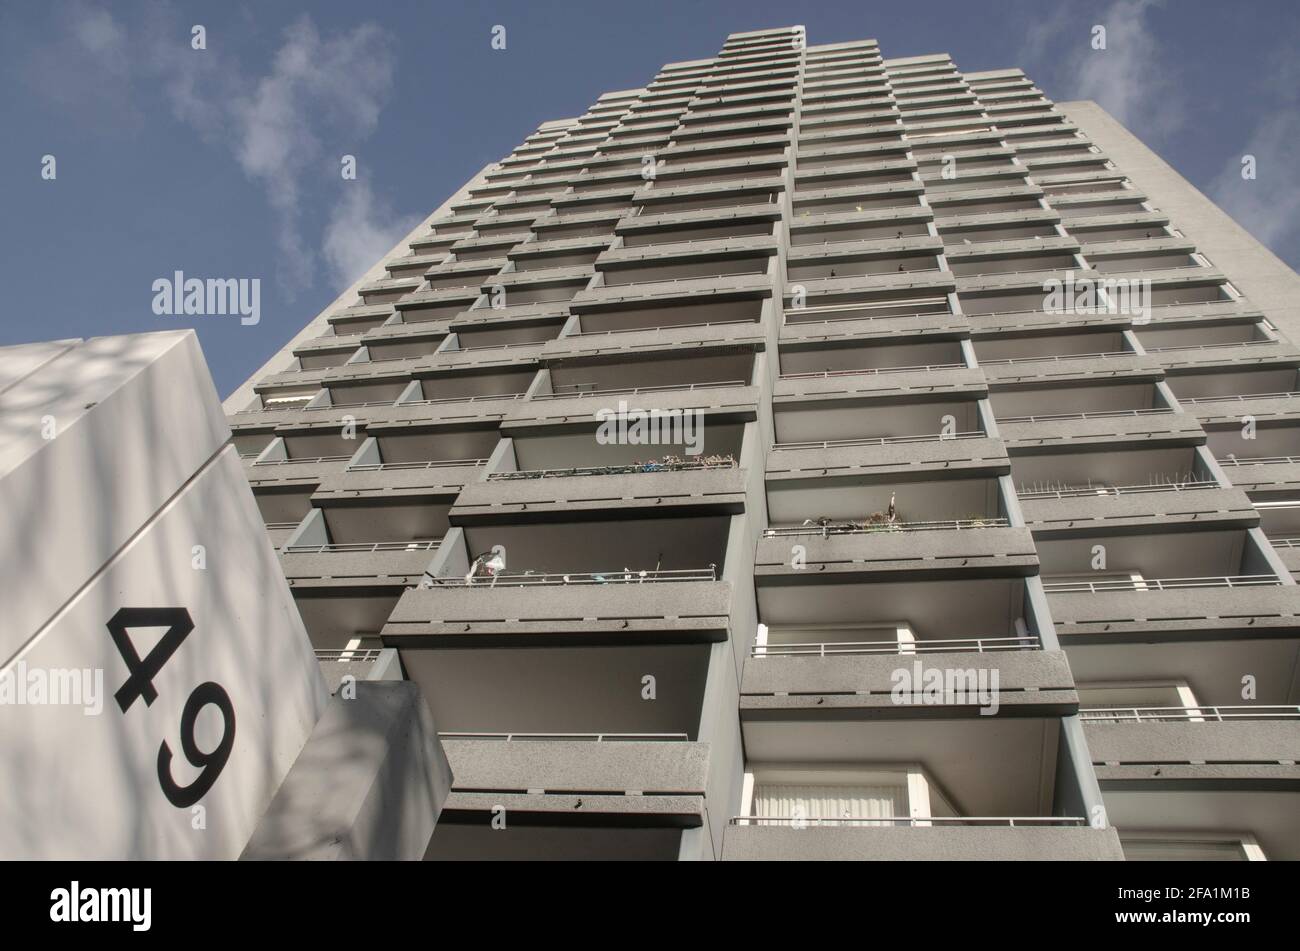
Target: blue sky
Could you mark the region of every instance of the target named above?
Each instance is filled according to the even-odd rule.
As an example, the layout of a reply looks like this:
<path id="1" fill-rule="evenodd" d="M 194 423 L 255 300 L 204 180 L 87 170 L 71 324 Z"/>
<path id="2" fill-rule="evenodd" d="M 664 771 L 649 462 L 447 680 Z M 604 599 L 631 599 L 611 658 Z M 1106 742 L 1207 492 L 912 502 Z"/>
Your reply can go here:
<path id="1" fill-rule="evenodd" d="M 601 91 L 642 86 L 663 63 L 714 55 L 728 32 L 803 22 L 813 44 L 874 37 L 887 58 L 947 51 L 964 71 L 1020 66 L 1054 99 L 1096 98 L 1295 268 L 1300 262 L 1300 5 L 1291 0 L 1239 3 L 1180 0 L 888 2 L 565 2 L 183 3 L 8 0 L 0 10 L 0 208 L 0 276 L 7 293 L 0 321 L 0 343 L 195 327 L 221 394 L 232 391 L 407 230 L 485 164 L 503 156 L 541 121 L 580 114 Z M 255 327 L 221 316 L 169 317 L 152 313 L 153 282 L 178 270 L 195 277 L 261 278 L 261 320 Z M 1245 153 L 1257 156 L 1258 179 L 1242 181 L 1239 162 Z M 343 181 L 339 162 L 346 153 L 358 158 L 358 180 Z M 1093 24 L 1107 26 L 1106 53 L 1088 48 Z M 190 48 L 195 23 L 206 27 L 206 50 Z M 506 50 L 491 49 L 491 30 L 506 26 Z M 56 179 L 41 178 L 45 155 L 55 156 Z"/>

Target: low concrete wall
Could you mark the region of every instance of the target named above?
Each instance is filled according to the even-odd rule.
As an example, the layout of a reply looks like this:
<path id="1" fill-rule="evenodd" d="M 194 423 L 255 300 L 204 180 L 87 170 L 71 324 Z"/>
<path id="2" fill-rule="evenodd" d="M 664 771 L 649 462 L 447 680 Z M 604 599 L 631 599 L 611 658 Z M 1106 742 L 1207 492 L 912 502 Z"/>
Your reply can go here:
<path id="1" fill-rule="evenodd" d="M 723 860 L 868 860 L 887 861 L 910 860 L 1123 860 L 1116 830 L 1078 827 L 998 827 L 994 826 L 906 827 L 830 827 L 797 829 L 774 826 L 732 826 L 725 830 Z"/>
<path id="2" fill-rule="evenodd" d="M 452 774 L 438 739 L 432 716 L 416 684 L 408 681 L 356 682 L 354 700 L 335 695 L 241 855 L 245 860 L 417 860 L 423 857 L 452 783 Z"/>

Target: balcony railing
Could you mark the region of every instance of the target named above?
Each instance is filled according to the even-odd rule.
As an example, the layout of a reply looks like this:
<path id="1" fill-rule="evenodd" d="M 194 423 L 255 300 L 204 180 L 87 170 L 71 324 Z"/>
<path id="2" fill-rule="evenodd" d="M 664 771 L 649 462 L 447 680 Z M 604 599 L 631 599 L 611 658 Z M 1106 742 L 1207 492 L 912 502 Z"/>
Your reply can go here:
<path id="1" fill-rule="evenodd" d="M 357 648 L 355 649 L 315 649 L 314 653 L 318 662 L 333 662 L 346 663 L 350 662 L 365 663 L 373 663 L 379 661 L 383 648 Z"/>
<path id="2" fill-rule="evenodd" d="M 476 459 L 459 459 L 385 463 L 355 465 L 348 467 L 347 472 L 413 470 L 417 469 L 479 466 L 487 462 L 486 457 Z"/>
<path id="3" fill-rule="evenodd" d="M 707 568 L 667 570 L 634 570 L 626 569 L 608 572 L 573 572 L 561 573 L 533 572 L 485 574 L 471 578 L 459 577 L 430 577 L 425 580 L 431 584 L 444 586 L 489 587 L 625 584 L 632 584 L 679 581 L 717 581 L 716 565 L 710 564 Z"/>
<path id="4" fill-rule="evenodd" d="M 1100 593 L 1122 591 L 1163 591 L 1196 588 L 1234 588 L 1281 585 L 1280 579 L 1274 575 L 1245 575 L 1239 576 L 1204 577 L 1161 579 L 1113 579 L 1091 582 L 1043 582 L 1043 589 L 1050 593 Z"/>
<path id="5" fill-rule="evenodd" d="M 1015 365 L 1024 363 L 1057 362 L 1088 359 L 1110 359 L 1137 356 L 1133 351 L 1109 351 L 1105 352 L 1036 356 L 990 360 L 977 360 L 980 367 Z"/>
<path id="6" fill-rule="evenodd" d="M 1152 707 L 1084 708 L 1079 711 L 1080 719 L 1087 722 L 1223 722 L 1233 720 L 1263 720 L 1300 719 L 1300 706 L 1235 706 Z"/>
<path id="7" fill-rule="evenodd" d="M 254 465 L 260 467 L 265 466 L 311 464 L 330 462 L 343 461 L 350 459 L 351 455 L 327 455 L 314 457 L 301 457 L 255 461 Z"/>
<path id="8" fill-rule="evenodd" d="M 395 551 L 414 551 L 433 550 L 442 542 L 441 537 L 436 539 L 416 540 L 405 542 L 345 543 L 331 543 L 319 545 L 297 545 L 284 547 L 283 552 L 308 554 L 327 553 L 365 553 Z"/>
<path id="9" fill-rule="evenodd" d="M 1179 398 L 1179 403 L 1192 405 L 1228 402 L 1237 402 L 1257 400 L 1293 398 L 1300 396 L 1300 392 L 1294 391 L 1247 394 L 1194 398 Z"/>
<path id="10" fill-rule="evenodd" d="M 1024 827 L 1029 826 L 1085 826 L 1089 823 L 1084 817 L 1058 816 L 1033 817 L 936 817 L 926 816 L 858 818 L 773 817 L 756 815 L 734 816 L 729 820 L 731 825 L 762 825 L 802 827 L 843 826 L 889 826 L 922 827 L 939 825 Z"/>
<path id="11" fill-rule="evenodd" d="M 660 284 L 677 284 L 696 281 L 720 281 L 730 278 L 749 276 L 762 275 L 766 273 L 766 265 L 759 269 L 750 269 L 726 273 L 673 278 L 653 278 L 616 283 L 605 283 L 600 286 L 612 288 L 637 288 Z M 611 273 L 617 274 L 617 270 L 613 271 L 606 270 L 601 272 L 603 275 Z"/>
<path id="12" fill-rule="evenodd" d="M 1018 498 L 1023 500 L 1032 499 L 1058 499 L 1100 496 L 1116 496 L 1153 493 L 1189 491 L 1224 488 L 1214 480 L 1196 480 L 1192 481 L 1119 486 L 1086 486 L 1018 492 Z"/>
<path id="13" fill-rule="evenodd" d="M 490 473 L 487 478 L 491 481 L 506 481 L 564 477 L 602 476 L 607 475 L 635 474 L 651 472 L 668 472 L 734 469 L 738 466 L 734 458 L 728 455 L 694 462 L 682 461 L 654 461 L 613 466 L 602 466 L 510 471 Z"/>
<path id="14" fill-rule="evenodd" d="M 1149 415 L 1173 414 L 1174 410 L 1170 407 L 1159 407 L 1155 408 L 1071 413 L 997 417 L 999 423 L 1015 423 L 1094 419 L 1122 417 L 1139 417 Z"/>
<path id="15" fill-rule="evenodd" d="M 970 369 L 963 363 L 947 363 L 949 364 L 905 366 L 877 368 L 869 368 L 785 374 L 780 374 L 780 379 L 784 380 L 803 379 L 819 379 L 846 376 L 914 372 L 923 372 L 962 369 Z"/>
<path id="16" fill-rule="evenodd" d="M 500 394 L 492 394 L 452 397 L 412 400 L 404 401 L 395 405 L 402 406 L 447 404 L 454 403 L 472 403 L 485 401 L 506 400 L 519 400 L 525 397 L 526 393 L 502 393 Z"/>
<path id="17" fill-rule="evenodd" d="M 439 731 L 439 737 L 445 739 L 485 739 L 506 742 L 531 741 L 553 741 L 626 742 L 689 742 L 689 735 L 685 733 L 608 733 L 524 732 L 447 732 Z"/>
<path id="18" fill-rule="evenodd" d="M 1300 462 L 1300 456 L 1272 456 L 1250 457 L 1238 457 L 1233 454 L 1226 457 L 1215 459 L 1218 464 L 1236 466 L 1271 464 L 1287 464 Z"/>
<path id="19" fill-rule="evenodd" d="M 759 320 L 738 320 L 650 326 L 646 327 L 635 327 L 617 328 L 606 330 L 580 331 L 575 333 L 556 338 L 559 342 L 573 337 L 588 337 L 634 333 L 655 333 L 667 330 L 696 329 L 744 324 L 759 325 Z"/>
<path id="20" fill-rule="evenodd" d="M 802 442 L 774 443 L 773 450 L 820 449 L 860 446 L 879 446 L 899 444 L 938 442 L 962 439 L 985 438 L 986 434 L 981 431 L 971 431 L 948 434 L 925 434 L 901 436 L 869 437 L 850 439 Z"/>
<path id="21" fill-rule="evenodd" d="M 387 407 L 396 404 L 397 395 L 389 399 L 383 400 L 332 403 L 326 403 L 309 406 L 303 406 L 302 409 L 306 411 L 331 410 L 345 408 L 359 408 L 381 406 Z"/>
<path id="22" fill-rule="evenodd" d="M 556 388 L 556 392 L 533 395 L 534 400 L 558 399 L 589 396 L 620 395 L 635 395 L 654 392 L 677 391 L 691 391 L 748 385 L 744 380 L 730 380 L 728 381 L 682 384 L 672 384 L 652 386 L 602 389 L 581 389 L 582 386 L 595 384 L 567 384 Z"/>
<path id="23" fill-rule="evenodd" d="M 1266 345 L 1273 346 L 1281 345 L 1281 341 L 1276 339 L 1259 339 L 1254 340 L 1207 344 L 1201 344 L 1165 347 L 1144 348 L 1147 354 L 1180 352 L 1185 351 L 1198 351 Z"/>
<path id="24" fill-rule="evenodd" d="M 814 656 L 823 658 L 835 655 L 890 655 L 945 652 L 985 652 L 1039 649 L 1040 643 L 1036 635 L 986 637 L 945 639 L 903 642 L 897 640 L 877 641 L 802 643 L 753 645 L 750 655 L 757 658 L 773 656 Z"/>
<path id="25" fill-rule="evenodd" d="M 849 535 L 891 532 L 951 530 L 965 530 L 994 527 L 1007 527 L 1011 524 L 1005 517 L 978 517 L 967 519 L 924 521 L 891 521 L 887 520 L 820 524 L 815 523 L 796 526 L 786 526 L 764 529 L 763 537 L 775 537 L 817 535 L 828 537 L 832 535 Z"/>

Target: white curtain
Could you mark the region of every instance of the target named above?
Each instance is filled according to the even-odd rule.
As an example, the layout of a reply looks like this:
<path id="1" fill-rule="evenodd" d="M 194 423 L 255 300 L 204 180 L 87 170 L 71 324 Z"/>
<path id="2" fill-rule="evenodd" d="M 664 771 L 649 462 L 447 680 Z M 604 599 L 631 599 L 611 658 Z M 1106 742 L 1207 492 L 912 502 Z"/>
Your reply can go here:
<path id="1" fill-rule="evenodd" d="M 803 785 L 772 783 L 758 783 L 754 793 L 754 811 L 758 816 L 779 819 L 804 818 L 811 824 L 836 825 L 836 820 L 878 820 L 890 817 L 908 816 L 906 785 Z M 859 826 L 892 824 L 884 821 L 856 821 L 845 825 Z"/>

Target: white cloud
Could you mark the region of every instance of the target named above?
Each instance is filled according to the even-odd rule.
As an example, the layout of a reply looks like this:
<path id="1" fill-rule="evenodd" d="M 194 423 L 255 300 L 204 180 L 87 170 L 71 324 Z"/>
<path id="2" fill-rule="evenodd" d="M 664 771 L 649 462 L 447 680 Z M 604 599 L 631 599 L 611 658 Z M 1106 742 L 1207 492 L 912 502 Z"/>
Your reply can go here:
<path id="1" fill-rule="evenodd" d="M 65 34 L 52 45 L 31 51 L 25 68 L 37 87 L 59 106 L 105 120 L 106 128 L 145 121 L 135 103 L 144 84 L 161 87 L 174 115 L 214 147 L 228 149 L 244 174 L 261 187 L 273 212 L 283 291 L 290 294 L 314 279 L 318 252 L 304 234 L 303 190 L 310 182 L 339 181 L 337 174 L 339 156 L 353 152 L 374 132 L 395 80 L 392 36 L 371 23 L 323 36 L 306 14 L 290 24 L 266 70 L 260 74 L 210 35 L 207 50 L 192 50 L 189 27 L 166 5 L 150 6 L 138 24 L 125 24 L 107 10 L 78 3 L 64 19 Z M 345 200 L 355 212 L 357 198 Z"/>
<path id="2" fill-rule="evenodd" d="M 1280 108 L 1257 126 L 1245 144 L 1241 156 L 1232 156 L 1210 185 L 1210 196 L 1216 204 L 1280 256 L 1295 259 L 1296 244 L 1300 242 L 1300 165 L 1296 165 L 1295 155 L 1300 151 L 1300 117 L 1293 102 L 1289 108 Z M 1242 156 L 1255 156 L 1256 179 L 1242 179 Z"/>
<path id="3" fill-rule="evenodd" d="M 171 88 L 174 110 L 206 129 L 215 116 L 229 131 L 230 145 L 244 174 L 261 184 L 277 217 L 277 242 L 291 286 L 304 286 L 313 276 L 313 256 L 301 234 L 301 182 L 312 168 L 321 168 L 326 160 L 321 136 L 330 135 L 339 141 L 358 142 L 373 132 L 394 80 L 389 37 L 371 24 L 323 39 L 310 19 L 304 15 L 289 28 L 268 74 L 243 89 L 221 91 L 217 100 L 202 93 L 188 74 Z"/>
<path id="4" fill-rule="evenodd" d="M 416 216 L 399 219 L 386 204 L 376 199 L 368 183 L 358 180 L 340 183 L 346 193 L 333 210 L 324 234 L 323 254 L 333 270 L 338 287 L 347 287 L 373 265 L 419 222 Z"/>
<path id="5" fill-rule="evenodd" d="M 1145 139 L 1159 139 L 1184 124 L 1189 111 L 1187 102 L 1180 96 L 1173 63 L 1164 55 L 1158 34 L 1149 21 L 1148 13 L 1159 6 L 1159 0 L 1116 0 L 1100 15 L 1060 13 L 1030 27 L 1020 50 L 1021 61 L 1030 64 L 1029 75 L 1041 70 L 1051 81 L 1057 100 L 1092 99 L 1130 129 L 1138 130 Z M 1092 49 L 1093 26 L 1105 26 L 1106 49 Z"/>

